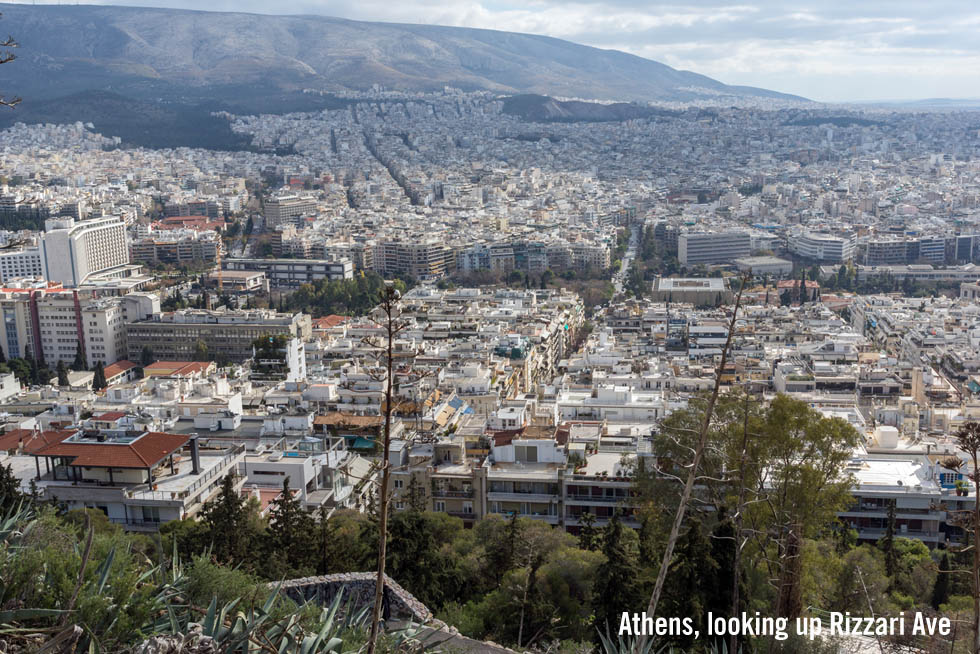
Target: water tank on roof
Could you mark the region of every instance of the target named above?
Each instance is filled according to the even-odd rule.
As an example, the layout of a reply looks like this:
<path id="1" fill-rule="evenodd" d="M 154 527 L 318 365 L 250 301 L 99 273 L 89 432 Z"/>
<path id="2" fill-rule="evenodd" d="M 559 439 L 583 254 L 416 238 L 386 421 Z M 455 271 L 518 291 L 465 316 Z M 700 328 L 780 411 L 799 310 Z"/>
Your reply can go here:
<path id="1" fill-rule="evenodd" d="M 892 426 L 878 426 L 876 429 L 877 440 L 880 447 L 893 449 L 898 447 L 899 432 L 897 428 Z"/>

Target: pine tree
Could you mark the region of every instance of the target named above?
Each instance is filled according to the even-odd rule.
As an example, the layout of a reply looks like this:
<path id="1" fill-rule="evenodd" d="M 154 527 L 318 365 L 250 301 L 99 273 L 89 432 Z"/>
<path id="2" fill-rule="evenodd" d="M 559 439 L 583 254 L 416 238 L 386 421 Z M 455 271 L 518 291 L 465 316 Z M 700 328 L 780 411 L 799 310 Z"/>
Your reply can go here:
<path id="1" fill-rule="evenodd" d="M 202 512 L 202 520 L 209 528 L 212 540 L 213 556 L 223 563 L 240 563 L 246 558 L 250 550 L 246 522 L 248 517 L 245 501 L 235 489 L 235 477 L 230 473 L 224 477 L 218 496 L 206 504 Z"/>
<path id="2" fill-rule="evenodd" d="M 595 526 L 595 516 L 589 512 L 585 512 L 578 518 L 581 525 L 579 533 L 579 548 L 591 551 L 596 551 L 599 546 L 599 531 Z"/>
<path id="3" fill-rule="evenodd" d="M 951 563 L 949 557 L 948 551 L 945 551 L 941 560 L 938 573 L 934 585 L 931 600 L 931 604 L 932 608 L 938 611 L 942 605 L 948 603 L 950 595 L 950 585 Z"/>
<path id="4" fill-rule="evenodd" d="M 71 369 L 75 371 L 83 371 L 87 370 L 87 367 L 84 355 L 82 349 L 81 343 L 80 342 L 76 349 L 75 357 L 71 365 Z"/>
<path id="5" fill-rule="evenodd" d="M 427 509 L 426 494 L 424 489 L 413 474 L 407 486 L 405 495 L 410 509 L 415 512 L 423 512 Z"/>
<path id="6" fill-rule="evenodd" d="M 635 611 L 642 600 L 637 583 L 638 569 L 635 554 L 630 551 L 625 540 L 623 527 L 615 515 L 606 528 L 603 539 L 602 551 L 607 559 L 599 567 L 593 589 L 593 608 L 596 628 L 603 633 L 615 634 L 622 613 Z"/>
<path id="7" fill-rule="evenodd" d="M 502 534 L 498 533 L 486 546 L 486 555 L 487 571 L 493 576 L 495 584 L 499 584 L 504 574 L 513 568 L 516 549 L 523 531 L 523 525 L 519 520 L 516 513 L 513 513 Z"/>
<path id="8" fill-rule="evenodd" d="M 36 359 L 31 356 L 25 356 L 30 367 L 30 380 L 32 385 L 41 385 L 41 381 L 40 368 Z"/>
<path id="9" fill-rule="evenodd" d="M 270 510 L 271 523 L 268 530 L 270 554 L 280 554 L 294 574 L 305 572 L 315 552 L 311 545 L 311 537 L 314 533 L 314 521 L 311 515 L 303 509 L 301 501 L 294 496 L 289 486 L 289 476 L 284 479 L 282 493 L 273 501 Z"/>
<path id="10" fill-rule="evenodd" d="M 155 356 L 152 349 L 146 344 L 141 351 L 141 364 L 143 367 L 147 366 L 151 364 L 155 361 Z"/>
<path id="11" fill-rule="evenodd" d="M 100 391 L 108 387 L 103 363 L 100 360 L 95 366 L 92 387 L 93 391 Z"/>
<path id="12" fill-rule="evenodd" d="M 24 496 L 20 489 L 20 481 L 14 474 L 10 465 L 0 465 L 0 512 L 5 514 L 24 500 Z"/>
<path id="13" fill-rule="evenodd" d="M 669 582 L 664 595 L 666 614 L 693 618 L 696 624 L 703 624 L 709 605 L 711 593 L 718 592 L 721 597 L 719 603 L 724 607 L 727 601 L 725 613 L 729 613 L 731 597 L 730 592 L 731 584 L 723 585 L 717 579 L 718 566 L 711 555 L 711 547 L 705 538 L 701 521 L 692 518 L 687 531 L 681 539 L 667 575 Z M 681 636 L 674 637 L 671 642 L 678 646 L 682 651 L 689 651 L 694 643 L 693 636 Z"/>
<path id="14" fill-rule="evenodd" d="M 884 536 L 879 543 L 879 547 L 884 552 L 886 573 L 891 581 L 893 579 L 897 570 L 897 556 L 894 545 L 896 520 L 895 511 L 895 501 L 891 499 L 887 511 L 887 520 L 886 531 Z M 893 581 L 888 582 L 892 585 Z"/>
<path id="15" fill-rule="evenodd" d="M 69 385 L 68 371 L 66 366 L 63 360 L 58 360 L 57 366 L 58 386 L 65 387 Z"/>
<path id="16" fill-rule="evenodd" d="M 736 552 L 738 546 L 737 537 L 737 528 L 731 517 L 726 516 L 724 506 L 719 512 L 719 521 L 712 532 L 710 542 L 710 557 L 716 565 L 714 572 L 714 581 L 708 584 L 707 610 L 714 615 L 732 617 L 733 611 L 735 580 L 738 576 L 738 606 L 734 610 L 734 614 L 747 610 L 746 574 L 741 570 L 736 568 L 737 561 Z M 739 648 L 748 648 L 742 637 L 736 637 L 734 648 L 727 651 L 739 651 Z M 719 650 L 724 639 L 719 639 Z"/>
<path id="17" fill-rule="evenodd" d="M 207 346 L 204 341 L 199 339 L 195 344 L 193 355 L 193 360 L 198 362 L 209 361 L 210 359 Z"/>

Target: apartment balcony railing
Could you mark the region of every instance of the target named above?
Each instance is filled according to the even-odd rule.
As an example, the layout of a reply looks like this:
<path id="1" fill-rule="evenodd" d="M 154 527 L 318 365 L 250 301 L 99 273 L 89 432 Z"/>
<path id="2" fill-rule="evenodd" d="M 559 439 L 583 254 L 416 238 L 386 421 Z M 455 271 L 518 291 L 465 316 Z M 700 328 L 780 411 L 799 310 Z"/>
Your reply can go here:
<path id="1" fill-rule="evenodd" d="M 600 496 L 581 494 L 569 494 L 565 496 L 566 502 L 589 502 L 612 503 L 616 503 L 629 501 L 631 498 L 628 496 Z"/>
<path id="2" fill-rule="evenodd" d="M 121 525 L 125 527 L 133 527 L 147 529 L 157 530 L 162 523 L 162 521 L 158 519 L 116 518 L 109 518 L 110 522 Z"/>
<path id="3" fill-rule="evenodd" d="M 246 448 L 242 443 L 234 446 L 212 467 L 187 487 L 179 490 L 169 491 L 152 490 L 145 485 L 125 491 L 125 496 L 130 499 L 169 501 L 183 500 L 193 495 L 196 491 L 210 483 L 215 477 L 222 476 L 227 473 L 226 467 L 244 452 Z"/>
<path id="4" fill-rule="evenodd" d="M 432 491 L 432 496 L 439 498 L 472 498 L 475 492 L 471 489 L 466 490 L 446 489 L 437 489 Z"/>

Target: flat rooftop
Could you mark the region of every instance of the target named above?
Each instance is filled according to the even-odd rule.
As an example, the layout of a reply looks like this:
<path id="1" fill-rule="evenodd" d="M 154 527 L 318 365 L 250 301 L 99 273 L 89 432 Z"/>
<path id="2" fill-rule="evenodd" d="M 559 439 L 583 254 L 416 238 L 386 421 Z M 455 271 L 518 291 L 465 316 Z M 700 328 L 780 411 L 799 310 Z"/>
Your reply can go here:
<path id="1" fill-rule="evenodd" d="M 847 471 L 854 475 L 857 485 L 863 490 L 884 490 L 896 492 L 939 492 L 940 488 L 929 474 L 929 467 L 921 458 L 877 458 L 867 457 L 853 460 L 847 465 Z"/>
<path id="2" fill-rule="evenodd" d="M 656 283 L 657 291 L 723 291 L 727 290 L 727 279 L 718 277 L 720 278 L 659 278 Z"/>
<path id="3" fill-rule="evenodd" d="M 792 262 L 788 260 L 773 256 L 759 256 L 755 257 L 745 257 L 734 260 L 736 264 L 752 266 L 771 265 L 792 265 Z"/>

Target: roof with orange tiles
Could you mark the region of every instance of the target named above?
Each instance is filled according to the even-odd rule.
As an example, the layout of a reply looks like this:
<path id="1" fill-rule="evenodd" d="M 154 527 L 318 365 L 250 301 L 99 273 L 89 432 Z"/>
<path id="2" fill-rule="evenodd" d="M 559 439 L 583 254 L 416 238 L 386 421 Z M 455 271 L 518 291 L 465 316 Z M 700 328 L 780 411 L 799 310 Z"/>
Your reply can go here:
<path id="1" fill-rule="evenodd" d="M 144 367 L 144 377 L 161 376 L 161 377 L 180 376 L 185 376 L 197 373 L 205 373 L 215 365 L 213 362 L 160 361 L 158 361 Z"/>
<path id="2" fill-rule="evenodd" d="M 56 430 L 38 431 L 26 429 L 14 429 L 0 436 L 0 451 L 8 451 L 20 449 L 27 454 L 34 454 L 39 450 L 53 444 L 59 443 L 77 432 L 77 430 Z"/>
<path id="3" fill-rule="evenodd" d="M 272 503 L 282 495 L 282 489 L 273 487 L 259 487 L 254 486 L 250 487 L 243 487 L 239 494 L 246 500 L 257 495 L 257 498 L 260 504 L 260 512 L 264 514 L 270 507 Z M 299 494 L 299 489 L 291 489 L 291 494 L 295 497 Z"/>
<path id="4" fill-rule="evenodd" d="M 312 325 L 314 329 L 330 329 L 346 322 L 350 320 L 351 317 L 332 314 L 327 316 L 316 318 L 312 320 Z"/>
<path id="5" fill-rule="evenodd" d="M 136 363 L 126 360 L 121 360 L 105 367 L 104 372 L 107 380 L 109 380 L 116 376 L 138 367 Z"/>
<path id="6" fill-rule="evenodd" d="M 72 442 L 58 442 L 39 449 L 34 455 L 48 457 L 64 457 L 70 459 L 69 465 L 102 468 L 119 468 L 142 469 L 151 468 L 182 447 L 189 441 L 189 436 L 159 432 L 149 432 L 128 443 Z"/>

